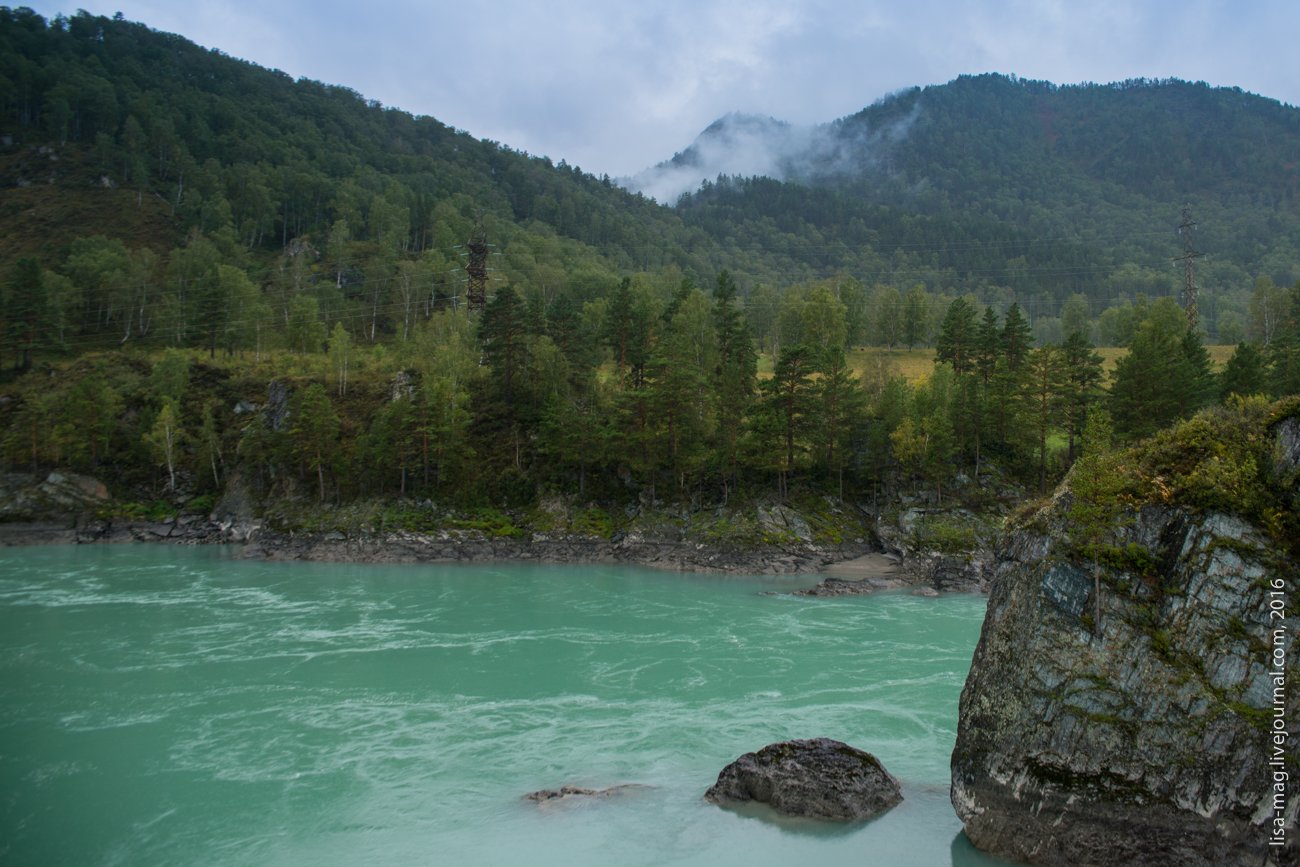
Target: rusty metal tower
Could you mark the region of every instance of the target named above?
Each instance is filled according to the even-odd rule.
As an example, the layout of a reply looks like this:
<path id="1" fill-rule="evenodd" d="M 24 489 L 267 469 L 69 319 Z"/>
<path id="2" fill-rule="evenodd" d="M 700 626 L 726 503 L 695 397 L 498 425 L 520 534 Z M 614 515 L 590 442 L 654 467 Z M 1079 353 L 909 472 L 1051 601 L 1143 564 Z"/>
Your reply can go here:
<path id="1" fill-rule="evenodd" d="M 467 276 L 466 296 L 469 312 L 482 312 L 486 304 L 488 275 L 487 263 L 489 252 L 489 246 L 481 232 L 477 232 L 466 244 L 467 256 L 466 272 Z"/>
<path id="2" fill-rule="evenodd" d="M 1191 235 L 1196 223 L 1192 218 L 1190 204 L 1184 206 L 1182 213 L 1182 221 L 1178 230 L 1182 237 L 1184 250 L 1183 255 L 1174 259 L 1175 262 L 1182 262 L 1184 267 L 1184 286 L 1182 292 L 1182 304 L 1185 310 L 1189 331 L 1195 331 L 1199 323 L 1199 314 L 1194 265 L 1195 260 L 1204 254 L 1193 249 Z"/>

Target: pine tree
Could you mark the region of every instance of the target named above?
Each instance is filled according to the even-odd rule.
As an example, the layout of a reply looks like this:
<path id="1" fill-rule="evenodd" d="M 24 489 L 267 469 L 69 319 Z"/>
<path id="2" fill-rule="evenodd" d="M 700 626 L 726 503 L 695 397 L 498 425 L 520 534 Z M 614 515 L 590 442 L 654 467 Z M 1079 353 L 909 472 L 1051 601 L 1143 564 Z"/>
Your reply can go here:
<path id="1" fill-rule="evenodd" d="M 487 305 L 480 319 L 478 333 L 484 363 L 489 374 L 477 394 L 474 412 L 475 440 L 483 445 L 482 457 L 500 474 L 510 468 L 515 479 L 521 479 L 528 461 L 526 452 L 529 442 L 528 432 L 533 429 L 542 407 L 532 402 L 526 377 L 530 361 L 530 349 L 524 305 L 512 286 L 501 287 Z"/>
<path id="2" fill-rule="evenodd" d="M 822 353 L 817 368 L 818 378 L 815 383 L 816 421 L 813 431 L 813 441 L 824 469 L 836 479 L 839 498 L 844 497 L 844 470 L 851 458 L 851 447 L 855 434 L 861 426 L 866 410 L 866 398 L 856 377 L 849 366 L 843 348 L 833 347 Z"/>
<path id="3" fill-rule="evenodd" d="M 969 456 L 972 463 L 974 476 L 978 480 L 982 467 L 986 420 L 986 386 L 979 373 L 969 372 L 955 377 L 951 417 L 956 449 Z"/>
<path id="4" fill-rule="evenodd" d="M 5 337 L 15 354 L 15 367 L 22 372 L 31 369 L 33 352 L 46 347 L 50 344 L 52 315 L 41 267 L 36 259 L 28 257 L 18 260 L 11 268 L 3 304 L 4 332 L 0 337 Z"/>
<path id="5" fill-rule="evenodd" d="M 351 359 L 352 341 L 351 336 L 341 322 L 336 322 L 327 344 L 327 354 L 336 377 L 338 398 L 346 397 Z"/>
<path id="6" fill-rule="evenodd" d="M 982 319 L 977 329 L 975 356 L 975 364 L 984 385 L 988 385 L 996 368 L 998 358 L 1001 354 L 1002 336 L 997 315 L 991 305 L 985 307 Z"/>
<path id="7" fill-rule="evenodd" d="M 1267 393 L 1267 372 L 1264 357 L 1252 343 L 1239 343 L 1227 363 L 1220 378 L 1219 395 L 1221 402 L 1226 402 L 1231 395 L 1248 396 Z"/>
<path id="8" fill-rule="evenodd" d="M 1203 385 L 1200 373 L 1189 359 L 1182 335 L 1170 324 L 1149 317 L 1142 325 L 1134 337 L 1128 354 L 1117 360 L 1110 397 L 1110 408 L 1116 431 L 1130 438 L 1145 437 L 1200 408 Z"/>
<path id="9" fill-rule="evenodd" d="M 1039 488 L 1041 494 L 1046 491 L 1047 441 L 1051 430 L 1056 427 L 1061 417 L 1064 403 L 1063 399 L 1068 373 L 1063 352 L 1057 347 L 1048 345 L 1031 351 L 1025 364 L 1026 400 L 1029 416 L 1033 422 L 1033 427 L 1037 436 Z"/>
<path id="10" fill-rule="evenodd" d="M 752 403 L 757 380 L 757 356 L 747 324 L 735 305 L 736 286 L 729 273 L 724 270 L 717 277 L 712 314 L 717 350 L 717 363 L 714 371 L 713 382 L 716 399 L 716 428 L 718 440 L 718 460 L 725 501 L 736 482 L 740 441 L 746 412 Z"/>
<path id="11" fill-rule="evenodd" d="M 715 415 L 709 411 L 711 399 L 709 379 L 716 364 L 716 336 L 712 327 L 710 304 L 703 294 L 691 285 L 688 294 L 679 301 L 673 317 L 665 324 L 650 364 L 654 408 L 661 422 L 665 443 L 662 452 L 680 495 L 689 491 L 691 479 L 702 470 L 707 458 Z"/>
<path id="12" fill-rule="evenodd" d="M 1006 311 L 1002 327 L 997 333 L 995 352 L 992 346 L 996 318 L 987 309 L 978 331 L 978 356 L 982 362 L 981 376 L 987 375 L 984 390 L 984 402 L 989 408 L 988 424 L 984 425 L 986 435 L 981 438 L 987 444 L 1007 448 L 1017 436 L 1020 429 L 1016 422 L 1023 396 L 1024 375 L 1023 370 L 1032 342 L 1030 329 L 1017 304 L 1013 303 Z M 989 358 L 993 359 L 990 369 Z"/>
<path id="13" fill-rule="evenodd" d="M 950 364 L 954 372 L 960 375 L 971 369 L 975 363 L 977 343 L 977 328 L 974 311 L 969 302 L 959 297 L 950 304 L 942 324 L 936 346 L 936 360 Z"/>
<path id="14" fill-rule="evenodd" d="M 613 353 L 616 366 L 621 380 L 630 382 L 631 387 L 638 388 L 642 386 L 652 346 L 652 315 L 645 301 L 634 288 L 630 278 L 624 278 L 610 303 L 606 324 L 605 339 Z"/>
<path id="15" fill-rule="evenodd" d="M 1007 362 L 1008 369 L 1013 373 L 1017 372 L 1026 361 L 1033 343 L 1032 329 L 1022 313 L 1017 303 L 1012 303 L 1005 313 L 1001 337 L 1001 351 Z"/>
<path id="16" fill-rule="evenodd" d="M 1270 365 L 1269 382 L 1273 395 L 1279 397 L 1300 393 L 1300 281 L 1290 292 L 1290 302 L 1287 306 L 1285 315 L 1280 317 L 1272 341 L 1267 348 L 1267 357 Z"/>
<path id="17" fill-rule="evenodd" d="M 1067 460 L 1071 464 L 1077 459 L 1077 446 L 1090 409 L 1102 394 L 1100 387 L 1103 377 L 1103 360 L 1080 330 L 1069 333 L 1061 348 L 1065 368 L 1062 395 L 1062 421 L 1067 437 Z"/>
<path id="18" fill-rule="evenodd" d="M 1117 510 L 1121 502 L 1119 494 L 1124 482 L 1122 469 L 1117 467 L 1113 451 L 1113 433 L 1110 414 L 1094 406 L 1088 413 L 1082 438 L 1082 454 L 1071 470 L 1069 478 L 1072 495 L 1068 508 L 1070 537 L 1093 563 L 1092 575 L 1093 579 L 1091 630 L 1094 637 L 1101 632 L 1101 598 L 1102 549 L 1107 536 L 1114 530 Z"/>
<path id="19" fill-rule="evenodd" d="M 782 458 L 778 471 L 778 492 L 783 499 L 788 496 L 790 479 L 795 471 L 797 453 L 801 455 L 807 449 L 807 436 L 815 407 L 812 379 L 815 353 L 807 346 L 799 344 L 783 348 L 774 368 L 773 377 L 760 384 L 765 412 L 772 423 L 769 429 L 779 439 Z"/>
<path id="20" fill-rule="evenodd" d="M 969 369 L 956 377 L 953 396 L 952 423 L 957 449 L 971 457 L 975 479 L 979 478 L 983 460 L 984 447 L 987 439 L 989 391 L 998 367 L 1001 351 L 1001 331 L 997 316 L 992 306 L 986 306 L 981 320 L 976 328 Z"/>
<path id="21" fill-rule="evenodd" d="M 895 464 L 891 436 L 906 416 L 911 388 L 902 377 L 895 376 L 887 379 L 882 383 L 878 392 L 869 403 L 864 446 L 873 484 L 873 504 L 878 504 L 878 494 L 883 486 L 887 491 Z"/>
<path id="22" fill-rule="evenodd" d="M 526 325 L 523 304 L 512 287 L 506 286 L 500 289 L 486 307 L 479 325 L 478 335 L 482 350 L 484 362 L 491 372 L 498 399 L 506 403 L 513 403 L 521 393 L 523 372 L 527 363 Z"/>
<path id="23" fill-rule="evenodd" d="M 652 382 L 647 375 L 634 381 L 629 378 L 627 383 L 616 395 L 613 406 L 613 422 L 611 434 L 618 459 L 628 466 L 636 479 L 645 486 L 652 502 L 656 498 L 655 474 L 659 461 L 661 418 L 656 411 Z"/>
<path id="24" fill-rule="evenodd" d="M 1217 396 L 1217 383 L 1208 352 L 1204 346 L 1199 332 L 1189 329 L 1183 333 L 1181 344 L 1182 353 L 1187 363 L 1187 376 L 1184 386 L 1185 391 L 1183 416 L 1187 416 L 1212 403 Z"/>
<path id="25" fill-rule="evenodd" d="M 398 482 L 398 494 L 406 497 L 412 468 L 418 466 L 421 454 L 418 431 L 419 420 L 413 400 L 406 396 L 399 396 L 395 399 L 386 401 L 373 416 L 367 436 L 368 449 L 371 453 L 371 461 L 379 471 L 382 484 L 396 474 Z"/>
<path id="26" fill-rule="evenodd" d="M 318 383 L 312 383 L 296 395 L 291 407 L 289 433 L 293 446 L 294 455 L 314 469 L 318 479 L 320 501 L 324 502 L 326 497 L 325 478 L 325 467 L 334 460 L 340 429 L 340 421 L 324 388 Z"/>

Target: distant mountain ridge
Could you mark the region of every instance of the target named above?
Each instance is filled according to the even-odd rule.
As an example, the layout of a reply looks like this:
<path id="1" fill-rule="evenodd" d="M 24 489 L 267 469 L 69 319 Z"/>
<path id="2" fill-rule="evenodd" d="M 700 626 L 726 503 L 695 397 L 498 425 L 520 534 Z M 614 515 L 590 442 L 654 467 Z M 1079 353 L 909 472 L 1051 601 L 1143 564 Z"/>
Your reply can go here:
<path id="1" fill-rule="evenodd" d="M 678 197 L 654 195 L 666 187 L 686 193 L 719 176 L 762 177 L 813 184 L 848 175 L 899 174 L 914 182 L 928 178 L 946 162 L 941 157 L 977 156 L 1003 175 L 1042 167 L 1076 170 L 1098 181 L 1157 191 L 1162 184 L 1181 184 L 1194 194 L 1201 176 L 1220 186 L 1230 177 L 1270 176 L 1280 182 L 1277 199 L 1294 207 L 1300 185 L 1300 109 L 1234 88 L 1215 88 L 1174 79 L 1128 81 L 1105 85 L 1060 85 L 995 74 L 961 77 L 943 85 L 899 91 L 852 115 L 822 124 L 801 127 L 773 118 L 732 112 L 711 123 L 684 151 L 625 180 L 624 186 L 671 203 Z"/>
<path id="2" fill-rule="evenodd" d="M 1287 286 L 1300 277 L 1300 109 L 1235 90 L 1177 81 L 1060 86 L 999 75 L 964 76 L 946 84 L 902 91 L 833 123 L 802 127 L 767 117 L 732 114 L 710 125 L 688 149 L 626 184 L 665 201 L 684 190 L 675 207 L 663 207 L 610 181 L 368 100 L 346 87 L 293 79 L 133 22 L 83 14 L 47 21 L 30 10 L 5 8 L 0 16 L 0 186 L 9 192 L 0 212 L 0 259 L 32 255 L 57 268 L 76 238 L 99 234 L 163 252 L 198 232 L 245 251 L 250 269 L 280 256 L 299 240 L 327 253 L 331 237 L 363 262 L 336 268 L 333 282 L 346 293 L 370 266 L 390 268 L 387 256 L 424 257 L 443 274 L 477 225 L 490 233 L 502 256 L 501 280 L 563 280 L 585 296 L 606 291 L 623 274 L 676 268 L 705 284 L 727 267 L 745 292 L 760 282 L 780 287 L 833 275 L 849 275 L 867 284 L 923 285 L 933 292 L 1036 302 L 1048 314 L 1072 293 L 1086 294 L 1096 309 L 1139 294 L 1169 294 L 1177 277 L 1170 260 L 1182 249 L 1175 230 L 1184 203 L 1194 208 L 1201 280 L 1244 312 L 1244 295 L 1260 275 Z"/>
<path id="3" fill-rule="evenodd" d="M 686 151 L 625 181 L 628 187 L 676 204 L 688 222 L 705 222 L 713 231 L 743 234 L 738 221 L 792 223 L 791 208 L 806 217 L 799 221 L 846 244 L 863 243 L 867 236 L 844 231 L 855 220 L 881 227 L 881 208 L 950 221 L 993 223 L 1024 238 L 1067 238 L 1098 249 L 1093 254 L 1136 262 L 1153 271 L 1164 271 L 1178 240 L 1172 237 L 1183 204 L 1191 204 L 1197 223 L 1197 244 L 1223 284 L 1263 273 L 1288 284 L 1300 275 L 1300 109 L 1239 90 L 1171 79 L 1062 86 L 989 73 L 962 77 L 946 84 L 900 91 L 857 113 L 826 124 L 799 129 L 777 120 L 728 115 L 709 126 Z M 1078 291 L 1093 294 L 1088 281 L 1067 276 Z M 771 180 L 801 188 L 776 194 Z M 833 212 L 834 227 L 818 217 Z M 875 243 L 894 240 L 878 232 Z"/>

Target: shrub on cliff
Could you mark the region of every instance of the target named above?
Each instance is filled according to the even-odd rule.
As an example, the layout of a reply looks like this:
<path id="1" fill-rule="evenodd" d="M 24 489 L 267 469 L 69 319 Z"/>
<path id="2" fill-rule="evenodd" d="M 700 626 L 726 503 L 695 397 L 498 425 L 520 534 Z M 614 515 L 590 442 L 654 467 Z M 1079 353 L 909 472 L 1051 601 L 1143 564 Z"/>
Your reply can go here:
<path id="1" fill-rule="evenodd" d="M 1235 398 L 1227 405 L 1208 409 L 1128 448 L 1117 450 L 1096 449 L 1082 457 L 1067 479 L 1072 495 L 1070 510 L 1073 540 L 1082 547 L 1097 543 L 1101 534 L 1121 520 L 1121 516 L 1147 505 L 1175 505 L 1198 512 L 1232 513 L 1266 529 L 1277 542 L 1294 549 L 1300 542 L 1300 518 L 1290 506 L 1287 480 L 1278 476 L 1274 468 L 1275 428 L 1285 419 L 1300 415 L 1300 396 L 1270 404 L 1262 398 Z"/>

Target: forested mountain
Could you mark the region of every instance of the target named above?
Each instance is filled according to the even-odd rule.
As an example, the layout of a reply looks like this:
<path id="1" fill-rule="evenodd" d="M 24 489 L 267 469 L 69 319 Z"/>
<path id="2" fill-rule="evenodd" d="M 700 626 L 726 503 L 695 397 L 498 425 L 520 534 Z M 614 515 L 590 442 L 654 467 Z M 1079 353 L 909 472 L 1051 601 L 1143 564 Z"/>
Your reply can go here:
<path id="1" fill-rule="evenodd" d="M 515 282 L 528 267 L 556 267 L 588 287 L 624 273 L 674 266 L 707 282 L 723 266 L 737 275 L 743 296 L 759 281 L 779 287 L 840 272 L 867 284 L 923 285 L 931 292 L 1021 302 L 1032 316 L 1055 315 L 1070 294 L 1086 294 L 1094 312 L 1137 294 L 1166 295 L 1174 287 L 1180 210 L 1192 204 L 1203 284 L 1212 292 L 1206 323 L 1214 329 L 1219 299 L 1244 319 L 1244 297 L 1260 275 L 1286 286 L 1300 276 L 1300 110 L 1249 94 L 1176 81 L 1062 87 L 990 74 L 896 94 L 856 114 L 809 131 L 768 119 L 725 117 L 675 160 L 675 166 L 720 165 L 729 175 L 771 174 L 786 180 L 721 178 L 669 209 L 587 174 L 364 99 L 349 88 L 290 78 L 134 23 L 82 14 L 49 22 L 24 9 L 0 12 L 0 182 L 8 191 L 0 216 L 3 256 L 37 253 L 50 265 L 62 260 L 75 236 L 103 234 L 164 252 L 197 229 L 210 235 L 229 227 L 233 243 L 257 259 L 270 259 L 298 240 L 325 256 L 332 238 L 348 246 L 352 261 L 368 246 L 427 258 L 450 294 L 456 251 L 479 223 L 502 255 L 515 243 L 515 262 L 498 262 L 501 278 Z"/>
<path id="2" fill-rule="evenodd" d="M 741 491 L 871 497 L 924 487 L 940 503 L 961 478 L 980 497 L 988 479 L 1046 488 L 1109 423 L 1091 411 L 1105 405 L 1120 438 L 1140 437 L 1213 403 L 1300 391 L 1300 301 L 1296 187 L 1297 110 L 1238 92 L 1173 82 L 1067 88 L 988 75 L 901 94 L 812 133 L 773 121 L 734 117 L 709 132 L 717 151 L 768 141 L 784 178 L 721 178 L 669 207 L 582 172 L 365 99 L 349 88 L 290 78 L 134 23 L 84 14 L 47 21 L 27 9 L 0 9 L 0 470 L 29 472 L 72 467 L 146 499 L 164 490 L 172 504 L 220 496 L 235 479 L 263 502 L 387 499 L 527 507 L 553 495 L 581 503 L 730 502 Z M 1185 202 L 1195 213 L 1202 318 L 1188 317 L 1173 299 L 1184 241 L 1174 232 Z M 894 348 L 935 346 L 927 376 L 900 377 Z M 1201 334 L 1241 344 L 1219 377 Z M 1130 350 L 1116 361 L 1110 391 L 1091 339 Z M 469 313 L 469 277 L 483 281 L 481 302 Z"/>
<path id="3" fill-rule="evenodd" d="M 91 183 L 143 191 L 168 203 L 179 238 L 195 227 L 207 233 L 229 223 L 241 243 L 254 250 L 280 249 L 303 234 L 324 235 L 337 219 L 350 220 L 354 238 L 389 235 L 403 251 L 436 247 L 442 225 L 460 241 L 477 212 L 520 225 L 536 218 L 563 236 L 598 245 L 617 268 L 659 265 L 665 248 L 699 246 L 671 215 L 594 177 L 475 138 L 434 120 L 379 105 L 344 87 L 293 79 L 134 23 L 83 15 L 48 22 L 27 10 L 5 10 L 0 15 L 0 104 L 6 144 L 3 182 L 6 187 L 51 183 L 74 191 Z"/>
<path id="4" fill-rule="evenodd" d="M 986 74 L 894 95 L 852 116 L 816 128 L 800 130 L 773 120 L 728 116 L 711 125 L 689 149 L 627 182 L 651 193 L 687 189 L 693 179 L 724 176 L 680 202 L 683 218 L 715 235 L 801 239 L 807 256 L 820 267 L 848 256 L 860 270 L 889 279 L 943 282 L 982 294 L 990 287 L 1012 287 L 1020 300 L 1060 299 L 1080 291 L 1100 306 L 1131 294 L 1138 285 L 1155 292 L 1166 286 L 1182 243 L 1175 235 L 1181 207 L 1189 203 L 1197 223 L 1195 246 L 1204 253 L 1202 283 L 1228 293 L 1248 286 L 1259 275 L 1289 286 L 1300 274 L 1300 109 L 1239 91 L 1173 80 L 1063 86 Z M 890 258 L 862 257 L 864 245 Z"/>

